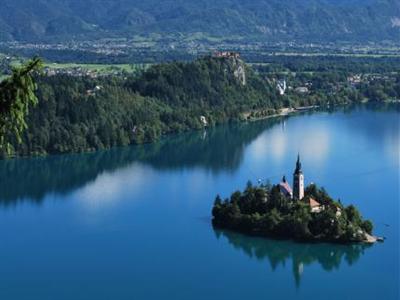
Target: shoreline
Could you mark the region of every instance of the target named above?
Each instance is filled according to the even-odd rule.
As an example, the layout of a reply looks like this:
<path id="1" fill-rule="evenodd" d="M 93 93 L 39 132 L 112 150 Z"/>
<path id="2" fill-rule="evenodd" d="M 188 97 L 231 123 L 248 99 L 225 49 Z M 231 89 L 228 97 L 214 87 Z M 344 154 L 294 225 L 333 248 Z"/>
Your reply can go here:
<path id="1" fill-rule="evenodd" d="M 308 111 L 314 109 L 321 107 L 317 105 L 313 105 L 311 106 L 306 106 L 293 108 L 289 107 L 279 109 L 277 113 L 272 114 L 258 117 L 252 117 L 251 114 L 255 112 L 248 113 L 250 112 L 244 113 L 243 114 L 243 115 L 246 121 L 257 121 L 265 119 L 280 117 L 282 117 L 294 114 L 300 112 Z"/>
<path id="2" fill-rule="evenodd" d="M 351 241 L 335 240 L 316 238 L 305 238 L 301 239 L 288 236 L 282 236 L 254 231 L 249 231 L 231 228 L 228 226 L 224 226 L 215 222 L 213 218 L 211 222 L 214 229 L 227 230 L 237 233 L 241 234 L 248 237 L 255 237 L 283 241 L 291 241 L 296 243 L 305 244 L 303 243 L 316 244 L 322 243 L 329 244 L 344 245 L 361 244 L 372 245 L 380 242 L 380 243 L 384 242 L 385 238 L 365 233 L 365 239 L 358 241 Z"/>
<path id="3" fill-rule="evenodd" d="M 165 133 L 156 139 L 149 142 L 137 144 L 133 143 L 127 145 L 115 146 L 109 148 L 91 149 L 86 151 L 74 152 L 52 153 L 33 153 L 26 155 L 19 155 L 14 153 L 13 155 L 3 156 L 0 155 L 0 161 L 6 160 L 21 159 L 38 158 L 42 157 L 63 155 L 82 154 L 88 154 L 97 152 L 102 151 L 107 151 L 118 148 L 137 146 L 149 144 L 157 142 L 170 136 L 177 135 L 184 133 L 191 132 L 196 132 L 221 125 L 230 123 L 233 119 L 228 119 L 223 122 L 211 125 L 206 126 L 201 128 L 194 128 L 179 132 L 173 132 Z M 269 119 L 289 116 L 293 115 L 297 113 L 309 111 L 323 107 L 318 105 L 311 106 L 305 106 L 294 108 L 282 108 L 278 109 L 278 113 L 257 117 L 251 117 L 251 112 L 247 112 L 241 113 L 242 119 L 234 119 L 233 122 L 254 122 Z M 340 106 L 345 106 L 349 104 L 340 105 Z"/>
<path id="4" fill-rule="evenodd" d="M 30 158 L 45 157 L 55 155 L 62 155 L 81 154 L 94 153 L 100 151 L 107 151 L 115 148 L 136 146 L 154 143 L 159 141 L 164 138 L 166 138 L 170 135 L 180 134 L 192 131 L 194 132 L 198 131 L 202 129 L 191 129 L 180 132 L 176 132 L 163 134 L 155 140 L 145 143 L 138 144 L 132 143 L 128 145 L 124 146 L 115 146 L 110 148 L 87 150 L 89 151 L 76 152 L 54 153 L 34 153 L 26 155 L 15 155 L 15 154 L 8 156 L 0 156 L 0 161 L 5 160 L 26 158 Z M 241 113 L 245 118 L 241 120 L 237 119 L 238 122 L 252 122 L 267 119 L 288 116 L 300 112 L 307 111 L 321 107 L 314 104 L 314 106 L 306 106 L 294 108 L 282 108 L 278 109 L 279 113 L 264 116 L 256 118 L 249 118 L 251 113 Z M 229 123 L 232 120 L 227 120 L 223 122 L 214 125 L 210 127 L 213 127 Z M 208 125 L 203 128 L 206 129 L 210 126 Z"/>

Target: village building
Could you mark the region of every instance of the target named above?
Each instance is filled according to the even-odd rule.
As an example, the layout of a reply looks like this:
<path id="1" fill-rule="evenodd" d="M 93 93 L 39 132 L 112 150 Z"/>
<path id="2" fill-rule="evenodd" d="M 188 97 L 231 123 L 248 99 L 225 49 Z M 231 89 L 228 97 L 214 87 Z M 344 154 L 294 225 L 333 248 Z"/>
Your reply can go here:
<path id="1" fill-rule="evenodd" d="M 316 213 L 318 213 L 322 211 L 323 210 L 323 206 L 317 201 L 314 198 L 310 197 L 306 197 L 303 201 L 310 206 L 311 210 L 311 212 Z"/>
<path id="2" fill-rule="evenodd" d="M 89 96 L 95 96 L 96 94 L 96 92 L 100 91 L 102 88 L 102 86 L 97 85 L 92 89 L 90 89 L 86 91 L 86 94 Z"/>
<path id="3" fill-rule="evenodd" d="M 295 92 L 297 93 L 304 94 L 309 92 L 309 91 L 308 87 L 304 87 L 306 86 L 302 87 L 299 87 L 295 88 Z"/>
<path id="4" fill-rule="evenodd" d="M 277 87 L 278 91 L 281 96 L 284 95 L 287 89 L 287 85 L 286 80 L 281 80 L 277 82 Z"/>
<path id="5" fill-rule="evenodd" d="M 208 124 L 207 120 L 205 116 L 200 116 L 200 121 L 203 125 L 204 127 L 208 126 Z"/>

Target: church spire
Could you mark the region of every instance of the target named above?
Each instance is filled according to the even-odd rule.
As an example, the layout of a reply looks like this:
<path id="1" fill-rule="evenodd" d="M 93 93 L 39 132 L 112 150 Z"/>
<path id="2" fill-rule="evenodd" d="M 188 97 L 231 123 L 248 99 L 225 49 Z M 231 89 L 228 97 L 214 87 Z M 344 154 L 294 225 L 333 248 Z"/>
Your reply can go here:
<path id="1" fill-rule="evenodd" d="M 296 165 L 295 174 L 298 174 L 302 172 L 301 167 L 302 167 L 301 165 L 300 158 L 300 154 L 298 154 Z"/>
<path id="2" fill-rule="evenodd" d="M 304 196 L 304 176 L 301 168 L 302 168 L 300 160 L 300 155 L 298 154 L 295 171 L 294 170 L 293 179 L 293 198 L 299 200 L 301 200 Z"/>

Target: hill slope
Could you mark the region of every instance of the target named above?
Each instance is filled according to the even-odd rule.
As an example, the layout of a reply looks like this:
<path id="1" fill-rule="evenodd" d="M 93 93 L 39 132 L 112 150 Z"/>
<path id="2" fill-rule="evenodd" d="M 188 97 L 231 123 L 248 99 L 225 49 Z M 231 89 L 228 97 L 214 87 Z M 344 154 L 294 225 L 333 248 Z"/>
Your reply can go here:
<path id="1" fill-rule="evenodd" d="M 273 108 L 283 106 L 282 100 L 277 97 L 275 89 L 267 85 L 241 59 L 205 57 L 190 63 L 172 63 L 153 66 L 142 75 L 125 80 L 117 78 L 104 78 L 92 79 L 83 77 L 78 80 L 74 77 L 62 76 L 38 77 L 38 93 L 39 103 L 30 113 L 27 120 L 28 128 L 24 135 L 22 144 L 18 144 L 14 141 L 15 152 L 21 155 L 55 153 L 77 152 L 150 142 L 167 133 L 175 133 L 192 129 L 200 129 L 204 127 L 202 116 L 206 118 L 209 125 L 242 118 L 242 113 L 257 108 Z"/>
<path id="2" fill-rule="evenodd" d="M 241 59 L 234 56 L 218 58 L 207 56 L 188 63 L 176 62 L 154 65 L 142 73 L 126 77 L 112 76 L 93 78 L 62 75 L 37 76 L 39 105 L 31 109 L 27 119 L 28 129 L 24 132 L 22 144 L 13 141 L 15 155 L 51 154 L 89 151 L 127 145 L 151 142 L 163 135 L 197 129 L 204 129 L 205 122 L 210 126 L 230 121 L 261 118 L 277 114 L 281 108 L 329 104 L 333 108 L 336 104 L 355 103 L 366 100 L 382 101 L 400 98 L 400 77 L 391 75 L 390 79 L 375 80 L 369 83 L 364 79 L 360 85 L 352 86 L 346 80 L 354 72 L 338 71 L 321 72 L 310 77 L 309 72 L 287 78 L 293 89 L 288 89 L 285 95 L 279 95 L 276 86 L 276 75 L 248 66 Z M 300 86 L 304 83 L 309 84 L 310 90 L 306 93 L 298 93 L 294 87 Z M 374 69 L 371 64 L 368 70 Z"/>
<path id="3" fill-rule="evenodd" d="M 199 33 L 201 37 L 221 37 L 242 40 L 249 39 L 263 41 L 278 40 L 333 41 L 338 39 L 343 41 L 400 40 L 400 2 L 396 0 L 346 0 L 222 0 L 218 1 L 204 0 L 165 0 L 87 0 L 83 1 L 71 0 L 2 0 L 0 12 L 0 41 L 10 40 L 29 41 L 43 41 L 67 39 L 89 39 L 103 37 L 130 37 L 134 35 L 165 34 L 175 36 Z"/>

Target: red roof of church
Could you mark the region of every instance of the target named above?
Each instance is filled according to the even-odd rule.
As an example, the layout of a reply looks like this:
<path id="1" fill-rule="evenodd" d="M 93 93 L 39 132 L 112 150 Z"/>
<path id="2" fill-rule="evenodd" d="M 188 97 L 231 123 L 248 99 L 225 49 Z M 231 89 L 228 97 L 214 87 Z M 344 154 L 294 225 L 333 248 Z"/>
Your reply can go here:
<path id="1" fill-rule="evenodd" d="M 280 185 L 279 183 L 282 192 L 282 190 L 285 192 L 290 195 L 292 194 L 292 190 L 289 184 L 287 183 L 289 182 L 280 182 Z"/>

